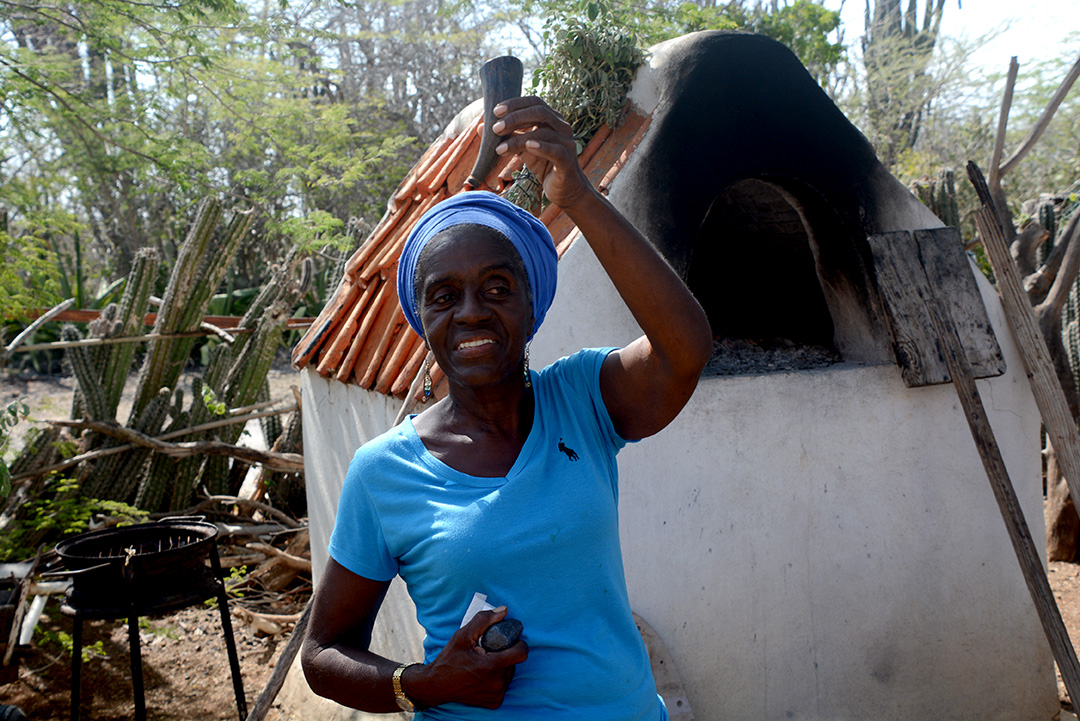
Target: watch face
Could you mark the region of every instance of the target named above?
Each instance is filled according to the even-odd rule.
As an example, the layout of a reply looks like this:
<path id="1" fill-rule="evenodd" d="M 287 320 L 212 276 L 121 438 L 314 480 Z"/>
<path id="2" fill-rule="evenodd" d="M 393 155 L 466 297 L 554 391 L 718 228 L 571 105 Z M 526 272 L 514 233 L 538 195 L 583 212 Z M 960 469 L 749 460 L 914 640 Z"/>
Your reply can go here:
<path id="1" fill-rule="evenodd" d="M 396 697 L 397 704 L 403 711 L 410 712 L 414 712 L 415 708 L 414 704 L 406 697 L 403 694 Z"/>

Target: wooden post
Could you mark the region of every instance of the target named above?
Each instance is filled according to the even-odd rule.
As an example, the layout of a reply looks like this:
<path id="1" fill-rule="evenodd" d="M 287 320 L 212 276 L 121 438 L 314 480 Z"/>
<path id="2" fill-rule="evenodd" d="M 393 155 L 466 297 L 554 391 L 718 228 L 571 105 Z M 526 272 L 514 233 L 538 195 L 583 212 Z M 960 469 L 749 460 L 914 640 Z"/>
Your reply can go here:
<path id="1" fill-rule="evenodd" d="M 956 390 L 1019 562 L 1025 580 L 1070 698 L 1080 700 L 1080 666 L 1044 571 L 1039 553 L 1030 533 L 979 395 L 970 367 L 953 323 L 942 303 L 937 299 L 927 300 L 927 307 L 945 351 L 945 358 Z"/>
<path id="2" fill-rule="evenodd" d="M 988 188 L 981 172 L 975 163 L 969 162 L 967 166 L 968 174 L 983 206 L 974 216 L 988 257 L 993 268 L 1006 316 L 1017 342 L 1043 423 L 1064 475 L 1074 505 L 1080 511 L 1080 437 L 1055 371 L 1049 351 L 1009 250 Z"/>
<path id="3" fill-rule="evenodd" d="M 262 721 L 268 712 L 281 689 L 297 653 L 302 645 L 306 631 L 306 627 L 310 616 L 313 598 L 308 601 L 300 618 L 296 623 L 293 629 L 288 642 L 279 659 L 271 676 L 247 717 L 245 721 Z"/>

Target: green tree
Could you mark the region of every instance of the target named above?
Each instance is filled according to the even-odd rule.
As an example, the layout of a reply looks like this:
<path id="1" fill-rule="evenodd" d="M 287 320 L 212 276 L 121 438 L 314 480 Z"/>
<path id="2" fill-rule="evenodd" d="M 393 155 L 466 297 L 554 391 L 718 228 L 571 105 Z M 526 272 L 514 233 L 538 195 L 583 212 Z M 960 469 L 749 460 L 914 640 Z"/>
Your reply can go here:
<path id="1" fill-rule="evenodd" d="M 825 87 L 846 56 L 840 37 L 840 12 L 826 9 L 819 0 L 737 0 L 721 3 L 714 0 L 656 0 L 652 2 L 621 2 L 610 0 L 528 0 L 523 6 L 523 14 L 516 19 L 516 25 L 542 59 L 556 40 L 556 28 L 575 22 L 582 17 L 612 25 L 636 38 L 639 45 L 645 47 L 692 32 L 704 30 L 741 30 L 758 33 L 782 42 L 795 53 L 819 83 Z M 544 18 L 543 31 L 536 31 L 536 18 Z"/>
<path id="2" fill-rule="evenodd" d="M 909 0 L 905 9 L 900 0 L 875 0 L 872 14 L 868 0 L 864 19 L 865 31 L 861 41 L 862 57 L 865 73 L 865 91 L 861 99 L 867 121 L 865 129 L 884 163 L 890 167 L 894 165 L 899 155 L 916 144 L 931 102 L 936 95 L 937 81 L 928 70 L 939 38 L 945 0 L 925 0 L 920 25 L 917 0 Z"/>
<path id="3" fill-rule="evenodd" d="M 0 208 L 8 209 L 13 233 L 21 237 L 32 224 L 47 230 L 33 233 L 61 256 L 71 254 L 75 228 L 81 231 L 89 275 L 125 275 L 138 248 L 155 247 L 169 264 L 195 203 L 208 193 L 230 198 L 235 205 L 260 209 L 259 220 L 238 255 L 234 282 L 243 285 L 265 281 L 269 264 L 295 243 L 314 249 L 329 244 L 350 247 L 382 213 L 386 196 L 420 150 L 411 139 L 430 140 L 476 90 L 475 73 L 483 32 L 466 30 L 431 1 L 371 3 L 363 7 L 327 2 L 292 6 L 267 3 L 258 9 L 229 0 L 132 1 L 86 0 L 59 8 L 18 0 L 0 7 L 0 150 Z"/>

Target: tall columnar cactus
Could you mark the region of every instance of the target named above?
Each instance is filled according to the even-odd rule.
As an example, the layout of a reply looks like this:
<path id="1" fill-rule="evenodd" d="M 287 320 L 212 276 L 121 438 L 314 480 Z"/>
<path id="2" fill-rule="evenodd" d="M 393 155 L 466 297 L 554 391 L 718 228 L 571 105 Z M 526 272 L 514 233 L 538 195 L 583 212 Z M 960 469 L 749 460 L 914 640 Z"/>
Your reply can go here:
<path id="1" fill-rule="evenodd" d="M 276 506 L 291 513 L 298 518 L 307 514 L 306 492 L 303 475 L 298 473 L 275 472 L 271 474 L 266 484 L 271 498 Z M 298 409 L 291 416 L 281 436 L 277 441 L 279 452 L 303 453 L 302 424 L 302 410 Z"/>
<path id="2" fill-rule="evenodd" d="M 250 228 L 253 218 L 251 212 L 236 213 L 223 233 L 214 232 L 222 216 L 221 203 L 214 198 L 207 198 L 200 204 L 195 221 L 176 259 L 154 330 L 158 334 L 171 334 L 198 329 L 209 303 L 237 249 L 240 241 Z M 174 387 L 195 343 L 195 337 L 157 339 L 150 342 L 141 372 L 130 418 L 136 420 L 161 387 Z"/>
<path id="3" fill-rule="evenodd" d="M 940 169 L 934 178 L 924 181 L 915 181 L 910 187 L 910 191 L 947 226 L 960 227 L 960 213 L 956 193 L 954 171 L 946 169 Z"/>
<path id="4" fill-rule="evenodd" d="M 1075 382 L 1080 388 L 1080 277 L 1074 283 L 1070 291 L 1062 313 L 1061 326 L 1062 339 L 1069 365 Z M 1058 217 L 1051 203 L 1043 203 L 1038 208 L 1039 221 L 1045 228 L 1057 230 L 1064 219 Z M 1080 208 L 1074 208 L 1073 212 L 1080 212 Z M 1055 236 L 1051 234 L 1051 244 Z"/>
<path id="5" fill-rule="evenodd" d="M 151 248 L 143 248 L 136 253 L 131 270 L 128 275 L 124 293 L 118 305 L 115 331 L 117 335 L 128 337 L 140 335 L 144 326 L 144 318 L 158 273 L 159 259 L 157 252 Z M 132 342 L 110 346 L 102 379 L 108 403 L 114 417 L 122 395 L 125 383 L 130 373 L 136 347 Z"/>
<path id="6" fill-rule="evenodd" d="M 80 346 L 68 348 L 67 358 L 70 363 L 79 388 L 81 410 L 90 421 L 113 420 L 116 415 L 108 413 L 106 392 L 101 384 L 100 373 L 100 366 L 96 366 L 95 362 L 100 362 L 100 356 L 95 353 L 93 347 Z M 65 342 L 74 342 L 83 340 L 83 336 L 73 324 L 65 324 L 61 330 L 61 340 Z"/>
<path id="7" fill-rule="evenodd" d="M 1053 198 L 1045 196 L 1040 198 L 1039 204 L 1036 211 L 1037 220 L 1047 232 L 1047 238 L 1038 248 L 1036 252 L 1037 264 L 1041 265 L 1048 257 L 1054 245 L 1058 230 L 1058 215 Z"/>
<path id="8" fill-rule="evenodd" d="M 173 495 L 179 464 L 192 459 L 176 459 L 164 454 L 154 454 L 149 466 L 140 479 L 134 503 L 138 508 L 156 511 L 168 506 L 168 501 Z M 164 429 L 166 433 L 185 428 L 190 427 L 190 413 L 180 410 L 175 404 L 170 414 L 174 420 Z M 182 402 L 183 392 L 178 388 L 174 394 L 178 402 Z M 187 493 L 183 504 L 187 505 Z"/>
<path id="9" fill-rule="evenodd" d="M 143 472 L 152 452 L 150 449 L 140 447 L 132 449 L 125 453 L 103 458 L 84 481 L 82 486 L 84 494 L 95 498 L 128 502 L 136 490 Z M 128 424 L 130 428 L 150 437 L 159 433 L 167 418 L 170 410 L 171 392 L 169 388 L 162 388 L 146 407 L 134 424 Z"/>
<path id="10" fill-rule="evenodd" d="M 86 417 L 96 420 L 114 420 L 136 349 L 135 343 L 116 343 L 86 347 L 77 347 L 69 350 L 68 357 L 76 372 L 78 386 L 72 413 L 73 417 Z M 136 336 L 142 334 L 143 322 L 153 288 L 159 263 L 157 252 L 147 247 L 137 253 L 125 284 L 125 290 L 119 303 L 110 303 L 98 318 L 88 325 L 88 337 L 101 339 Z M 64 332 L 70 340 L 80 337 L 73 327 Z M 95 396 L 93 407 L 87 407 L 88 396 Z"/>

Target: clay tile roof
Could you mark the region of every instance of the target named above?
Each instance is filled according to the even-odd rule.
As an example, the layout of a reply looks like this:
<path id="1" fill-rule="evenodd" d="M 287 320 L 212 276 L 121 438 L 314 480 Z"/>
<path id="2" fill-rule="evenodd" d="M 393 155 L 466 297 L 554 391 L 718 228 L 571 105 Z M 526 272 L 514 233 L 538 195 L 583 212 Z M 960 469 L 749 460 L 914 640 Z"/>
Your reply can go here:
<path id="1" fill-rule="evenodd" d="M 389 201 L 387 213 L 346 265 L 343 278 L 334 295 L 293 351 L 293 365 L 302 369 L 312 364 L 321 376 L 402 398 L 420 371 L 427 351 L 421 338 L 408 326 L 398 304 L 396 288 L 397 264 L 404 241 L 419 218 L 438 201 L 465 190 L 464 184 L 479 151 L 481 115 L 480 111 L 454 136 L 450 129 L 425 151 Z M 652 118 L 630 110 L 614 132 L 605 125 L 588 143 L 579 158 L 591 182 L 606 195 L 608 187 L 646 134 Z M 578 235 L 576 226 L 555 205 L 548 206 L 539 216 L 553 236 L 560 259 Z M 501 194 L 512 182 L 512 175 L 523 165 L 519 156 L 501 159 L 485 181 L 486 188 Z M 431 368 L 437 396 L 444 380 L 438 367 Z"/>

